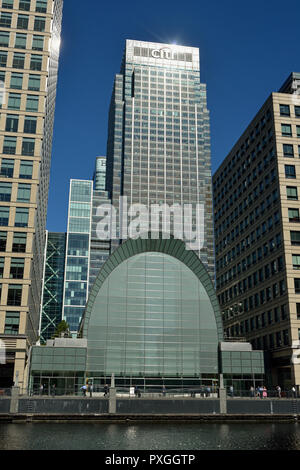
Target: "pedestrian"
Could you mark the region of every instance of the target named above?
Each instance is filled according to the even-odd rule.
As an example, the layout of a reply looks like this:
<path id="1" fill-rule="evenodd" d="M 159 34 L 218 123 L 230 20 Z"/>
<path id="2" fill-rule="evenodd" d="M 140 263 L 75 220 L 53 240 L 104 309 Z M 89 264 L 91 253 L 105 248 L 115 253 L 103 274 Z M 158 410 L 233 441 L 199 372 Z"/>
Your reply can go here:
<path id="1" fill-rule="evenodd" d="M 250 396 L 253 397 L 255 396 L 255 391 L 253 386 L 251 386 L 250 389 Z"/>
<path id="2" fill-rule="evenodd" d="M 230 387 L 230 396 L 233 397 L 234 397 L 234 390 L 232 384 Z"/>
<path id="3" fill-rule="evenodd" d="M 293 386 L 292 389 L 292 394 L 293 398 L 297 398 L 297 395 L 295 386 Z"/>
<path id="4" fill-rule="evenodd" d="M 139 398 L 141 397 L 141 393 L 138 387 L 139 386 L 135 386 L 134 392 L 135 390 L 135 396 Z"/>
<path id="5" fill-rule="evenodd" d="M 81 387 L 82 393 L 83 391 L 83 395 L 85 398 L 87 389 L 86 385 L 84 385 Z"/>
<path id="6" fill-rule="evenodd" d="M 91 384 L 88 385 L 88 389 L 90 396 L 91 399 L 92 397 L 93 389 L 93 385 Z"/>
<path id="7" fill-rule="evenodd" d="M 208 386 L 206 390 L 206 397 L 210 397 L 211 392 L 211 388 Z"/>
<path id="8" fill-rule="evenodd" d="M 281 398 L 281 388 L 279 385 L 276 387 L 278 398 Z"/>
<path id="9" fill-rule="evenodd" d="M 267 398 L 267 390 L 265 386 L 263 388 L 263 394 L 262 392 L 263 398 Z"/>
<path id="10" fill-rule="evenodd" d="M 108 386 L 109 385 L 105 384 L 104 389 L 104 397 L 106 397 L 107 396 L 109 391 Z"/>
<path id="11" fill-rule="evenodd" d="M 54 384 L 53 383 L 51 392 L 52 396 L 55 396 L 56 389 L 56 385 Z"/>
<path id="12" fill-rule="evenodd" d="M 43 395 L 43 388 L 44 388 L 42 383 L 40 386 L 40 395 Z"/>
<path id="13" fill-rule="evenodd" d="M 162 393 L 162 394 L 165 398 L 166 394 L 166 388 L 163 384 Z"/>

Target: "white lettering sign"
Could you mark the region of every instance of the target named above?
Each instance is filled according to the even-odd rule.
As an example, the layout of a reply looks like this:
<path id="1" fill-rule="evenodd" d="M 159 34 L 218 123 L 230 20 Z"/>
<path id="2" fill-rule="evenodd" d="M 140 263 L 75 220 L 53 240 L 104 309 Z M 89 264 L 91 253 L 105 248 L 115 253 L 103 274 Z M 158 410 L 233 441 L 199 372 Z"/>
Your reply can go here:
<path id="1" fill-rule="evenodd" d="M 163 49 L 158 50 L 160 49 L 153 50 L 152 53 L 151 52 L 153 58 L 169 59 L 167 60 L 169 60 L 173 58 L 172 55 L 172 51 L 168 48 L 161 48 Z"/>

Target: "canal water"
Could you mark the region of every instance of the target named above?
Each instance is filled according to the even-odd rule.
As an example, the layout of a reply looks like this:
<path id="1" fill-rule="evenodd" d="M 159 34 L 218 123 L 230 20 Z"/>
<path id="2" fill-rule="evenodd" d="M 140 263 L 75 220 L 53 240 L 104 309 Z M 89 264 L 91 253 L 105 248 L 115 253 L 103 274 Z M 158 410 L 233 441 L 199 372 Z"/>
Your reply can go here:
<path id="1" fill-rule="evenodd" d="M 300 423 L 210 423 L 144 424 L 116 424 L 82 423 L 39 423 L 37 424 L 0 424 L 0 450 L 124 450 L 213 450 L 300 450 Z"/>

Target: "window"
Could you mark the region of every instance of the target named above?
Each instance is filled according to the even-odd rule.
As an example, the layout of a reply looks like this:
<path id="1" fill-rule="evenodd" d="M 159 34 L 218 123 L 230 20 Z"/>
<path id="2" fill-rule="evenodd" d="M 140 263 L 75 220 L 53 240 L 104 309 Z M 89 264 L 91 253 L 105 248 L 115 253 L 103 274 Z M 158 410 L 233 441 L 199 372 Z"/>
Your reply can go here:
<path id="1" fill-rule="evenodd" d="M 7 63 L 7 61 L 8 53 L 4 51 L 0 51 L 0 67 L 6 67 Z"/>
<path id="2" fill-rule="evenodd" d="M 297 303 L 296 305 L 297 319 L 298 320 L 300 320 L 300 303 Z"/>
<path id="3" fill-rule="evenodd" d="M 11 201 L 12 183 L 10 183 L 0 182 L 0 201 L 9 202 Z"/>
<path id="4" fill-rule="evenodd" d="M 10 306 L 21 306 L 22 294 L 22 285 L 9 285 L 8 290 L 7 305 Z"/>
<path id="5" fill-rule="evenodd" d="M 35 139 L 27 138 L 23 138 L 22 149 L 22 155 L 30 156 L 34 156 L 35 144 Z"/>
<path id="6" fill-rule="evenodd" d="M 29 17 L 30 16 L 26 15 L 19 14 L 18 17 L 17 25 L 17 29 L 22 29 L 26 30 L 28 29 Z M 24 3 L 23 1 L 22 3 Z"/>
<path id="7" fill-rule="evenodd" d="M 8 109 L 13 110 L 20 110 L 21 100 L 21 94 L 11 93 L 9 93 L 8 105 Z"/>
<path id="8" fill-rule="evenodd" d="M 295 106 L 294 110 L 295 108 L 295 116 L 296 118 L 300 118 L 300 106 Z"/>
<path id="9" fill-rule="evenodd" d="M 300 280 L 299 278 L 295 278 L 294 280 L 295 292 L 297 294 L 299 294 L 300 292 Z"/>
<path id="10" fill-rule="evenodd" d="M 4 257 L 0 257 L 0 278 L 3 278 L 4 266 L 5 259 Z"/>
<path id="11" fill-rule="evenodd" d="M 25 253 L 26 251 L 27 234 L 25 233 L 14 233 L 13 238 L 12 252 L 15 253 Z"/>
<path id="12" fill-rule="evenodd" d="M 29 75 L 28 88 L 28 90 L 35 91 L 40 91 L 40 77 L 37 75 Z"/>
<path id="13" fill-rule="evenodd" d="M 32 45 L 32 49 L 35 50 L 39 51 L 43 51 L 44 47 L 44 38 L 45 37 L 41 36 L 34 35 L 33 38 Z"/>
<path id="14" fill-rule="evenodd" d="M 27 98 L 26 111 L 38 112 L 39 100 L 39 96 L 35 95 L 29 95 Z"/>
<path id="15" fill-rule="evenodd" d="M 21 73 L 14 73 L 14 71 L 11 75 L 11 79 L 10 88 L 17 89 L 22 89 L 23 81 L 23 74 Z"/>
<path id="16" fill-rule="evenodd" d="M 11 27 L 12 15 L 11 13 L 3 13 L 2 11 L 0 19 L 0 27 L 10 28 Z"/>
<path id="17" fill-rule="evenodd" d="M 9 207 L 0 207 L 0 226 L 8 226 L 9 222 Z"/>
<path id="18" fill-rule="evenodd" d="M 31 192 L 31 185 L 29 184 L 19 183 L 18 188 L 18 192 L 17 201 L 20 202 L 30 202 Z"/>
<path id="19" fill-rule="evenodd" d="M 282 132 L 282 136 L 287 137 L 291 137 L 292 135 L 292 129 L 291 125 L 287 124 L 282 124 L 281 126 Z"/>
<path id="20" fill-rule="evenodd" d="M 297 187 L 293 187 L 289 186 L 285 189 L 287 189 L 287 199 L 290 200 L 298 200 L 298 194 Z"/>
<path id="21" fill-rule="evenodd" d="M 300 221 L 299 214 L 299 209 L 295 209 L 291 208 L 292 209 L 288 209 L 289 222 L 298 222 Z"/>
<path id="22" fill-rule="evenodd" d="M 3 0 L 2 3 L 2 8 L 13 9 L 13 4 L 14 0 Z"/>
<path id="23" fill-rule="evenodd" d="M 12 258 L 11 260 L 10 275 L 10 279 L 23 279 L 24 273 L 24 268 L 25 260 L 22 258 Z"/>
<path id="24" fill-rule="evenodd" d="M 290 231 L 291 243 L 291 245 L 296 246 L 300 246 L 300 231 Z"/>
<path id="25" fill-rule="evenodd" d="M 13 177 L 14 167 L 14 160 L 6 159 L 2 159 L 1 167 L 1 171 L 0 176 L 3 177 L 11 178 Z"/>
<path id="26" fill-rule="evenodd" d="M 37 71 L 41 71 L 42 69 L 42 56 L 40 55 L 31 55 L 30 70 Z"/>
<path id="27" fill-rule="evenodd" d="M 32 179 L 33 167 L 33 162 L 29 161 L 21 161 L 20 167 L 20 171 L 19 178 L 22 179 Z"/>
<path id="28" fill-rule="evenodd" d="M 4 139 L 3 149 L 3 153 L 14 155 L 16 152 L 16 144 L 17 140 L 16 137 L 11 137 L 5 136 Z"/>
<path id="29" fill-rule="evenodd" d="M 280 115 L 283 116 L 290 116 L 290 107 L 291 106 L 287 105 L 280 104 Z"/>
<path id="30" fill-rule="evenodd" d="M 27 34 L 18 33 L 16 35 L 15 44 L 15 48 L 18 49 L 26 49 Z"/>
<path id="31" fill-rule="evenodd" d="M 42 13 L 46 13 L 47 11 L 47 0 L 37 0 L 36 5 L 36 12 Z"/>
<path id="32" fill-rule="evenodd" d="M 45 23 L 46 25 L 45 18 L 43 17 L 35 17 L 34 26 L 34 31 L 44 32 L 45 30 Z"/>
<path id="33" fill-rule="evenodd" d="M 6 124 L 6 128 L 4 129 L 8 132 L 18 132 L 19 115 L 7 115 Z"/>
<path id="34" fill-rule="evenodd" d="M 29 11 L 30 9 L 30 0 L 20 0 L 19 3 L 19 9 L 25 11 Z"/>
<path id="35" fill-rule="evenodd" d="M 5 252 L 6 251 L 7 237 L 7 232 L 5 232 L 1 231 L 0 234 L 0 250 L 1 252 Z"/>
<path id="36" fill-rule="evenodd" d="M 292 259 L 293 267 L 294 270 L 299 270 L 300 268 L 300 255 L 292 255 Z"/>
<path id="37" fill-rule="evenodd" d="M 15 227 L 28 227 L 29 209 L 27 208 L 16 208 L 15 221 Z"/>
<path id="38" fill-rule="evenodd" d="M 0 46 L 3 47 L 8 47 L 9 45 L 9 34 L 8 32 L 0 31 Z"/>
<path id="39" fill-rule="evenodd" d="M 293 145 L 287 144 L 283 144 L 283 153 L 284 157 L 286 157 L 293 158 L 294 156 L 294 149 Z"/>
<path id="40" fill-rule="evenodd" d="M 300 138 L 300 126 L 296 126 L 297 138 Z"/>
<path id="41" fill-rule="evenodd" d="M 295 166 L 293 165 L 285 165 L 285 177 L 291 179 L 297 178 L 296 177 L 296 173 Z"/>
<path id="42" fill-rule="evenodd" d="M 24 127 L 24 133 L 34 134 L 36 133 L 37 121 L 37 117 L 27 116 L 25 116 Z"/>
<path id="43" fill-rule="evenodd" d="M 13 68 L 22 69 L 24 69 L 25 61 L 25 53 L 14 53 L 13 64 Z"/>
<path id="44" fill-rule="evenodd" d="M 5 325 L 5 329 L 4 333 L 7 335 L 18 335 L 19 331 L 20 316 L 20 312 L 7 312 L 6 314 Z"/>

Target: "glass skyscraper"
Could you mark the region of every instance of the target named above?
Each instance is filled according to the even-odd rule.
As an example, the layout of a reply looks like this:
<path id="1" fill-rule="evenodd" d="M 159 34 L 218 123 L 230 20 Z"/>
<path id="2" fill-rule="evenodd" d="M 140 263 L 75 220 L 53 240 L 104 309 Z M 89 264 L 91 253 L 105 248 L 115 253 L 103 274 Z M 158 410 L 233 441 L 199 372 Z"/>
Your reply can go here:
<path id="1" fill-rule="evenodd" d="M 59 233 L 47 232 L 47 246 L 45 260 L 43 291 L 40 332 L 40 340 L 41 344 L 45 344 L 47 340 L 54 336 L 56 329 L 62 318 L 63 295 L 65 264 L 66 233 Z"/>
<path id="2" fill-rule="evenodd" d="M 206 102 L 206 85 L 200 82 L 199 49 L 195 48 L 138 41 L 127 40 L 120 73 L 116 75 L 109 113 L 109 130 L 107 152 L 107 189 L 111 196 L 114 207 L 119 207 L 119 196 L 127 196 L 129 206 L 138 203 L 145 205 L 149 208 L 152 204 L 172 206 L 174 204 L 193 204 L 194 212 L 196 203 L 203 204 L 205 214 L 204 227 L 201 227 L 204 246 L 198 254 L 203 262 L 212 278 L 214 278 L 212 199 L 210 152 L 210 132 L 209 115 Z M 113 248 L 122 240 L 122 227 L 120 227 Z"/>

